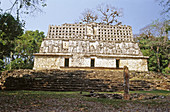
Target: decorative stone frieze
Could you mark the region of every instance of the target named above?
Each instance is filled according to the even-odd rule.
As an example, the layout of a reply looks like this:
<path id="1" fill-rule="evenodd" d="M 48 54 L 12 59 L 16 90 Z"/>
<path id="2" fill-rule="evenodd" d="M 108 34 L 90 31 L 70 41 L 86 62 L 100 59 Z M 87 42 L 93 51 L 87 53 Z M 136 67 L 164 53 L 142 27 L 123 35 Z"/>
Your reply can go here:
<path id="1" fill-rule="evenodd" d="M 132 29 L 130 26 L 122 25 L 119 26 L 115 25 L 108 25 L 96 23 L 84 24 L 81 23 L 77 24 L 63 24 L 60 26 L 56 26 L 50 25 L 47 36 L 43 41 L 41 45 L 39 53 L 35 53 L 35 58 L 34 69 L 58 69 L 61 67 L 66 67 L 67 64 L 69 65 L 67 67 L 110 67 L 108 68 L 122 67 L 125 65 L 129 67 L 129 71 L 130 70 L 148 71 L 147 66 L 147 57 L 143 55 L 137 43 L 133 40 Z M 58 66 L 51 66 L 56 64 Z M 72 55 L 66 55 L 70 53 Z M 49 56 L 53 56 L 52 58 Z"/>

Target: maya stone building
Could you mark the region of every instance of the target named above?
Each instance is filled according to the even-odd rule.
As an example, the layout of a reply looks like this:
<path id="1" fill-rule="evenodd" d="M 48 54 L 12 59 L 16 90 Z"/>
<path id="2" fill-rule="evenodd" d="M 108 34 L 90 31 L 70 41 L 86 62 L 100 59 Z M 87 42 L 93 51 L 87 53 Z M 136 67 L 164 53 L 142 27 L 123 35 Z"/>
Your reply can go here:
<path id="1" fill-rule="evenodd" d="M 35 53 L 34 65 L 33 69 L 37 70 L 46 69 L 59 69 L 67 67 L 72 68 L 102 68 L 100 69 L 107 68 L 113 69 L 116 68 L 123 68 L 124 66 L 128 66 L 129 70 L 142 71 L 148 71 L 147 60 L 148 57 L 143 55 L 138 45 L 133 39 L 132 29 L 130 26 L 122 25 L 109 25 L 97 23 L 93 23 L 87 24 L 80 23 L 78 24 L 63 24 L 60 26 L 56 26 L 50 25 L 47 36 L 43 41 L 41 45 L 39 53 Z"/>

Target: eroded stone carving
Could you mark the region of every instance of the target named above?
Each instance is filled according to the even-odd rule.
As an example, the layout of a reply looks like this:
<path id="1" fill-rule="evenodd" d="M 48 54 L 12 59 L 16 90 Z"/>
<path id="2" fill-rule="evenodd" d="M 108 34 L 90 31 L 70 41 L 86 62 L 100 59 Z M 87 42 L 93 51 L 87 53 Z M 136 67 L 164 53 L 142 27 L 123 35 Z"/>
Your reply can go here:
<path id="1" fill-rule="evenodd" d="M 61 52 L 59 53 L 66 52 L 76 53 L 78 52 L 83 53 L 87 53 L 106 54 L 116 54 L 137 55 L 141 55 L 141 53 L 137 43 L 130 42 L 126 43 L 124 42 L 120 43 L 106 42 L 96 42 L 82 41 L 74 40 L 62 41 L 62 45 L 60 41 L 54 41 L 44 40 L 40 48 L 40 53 L 54 53 Z"/>

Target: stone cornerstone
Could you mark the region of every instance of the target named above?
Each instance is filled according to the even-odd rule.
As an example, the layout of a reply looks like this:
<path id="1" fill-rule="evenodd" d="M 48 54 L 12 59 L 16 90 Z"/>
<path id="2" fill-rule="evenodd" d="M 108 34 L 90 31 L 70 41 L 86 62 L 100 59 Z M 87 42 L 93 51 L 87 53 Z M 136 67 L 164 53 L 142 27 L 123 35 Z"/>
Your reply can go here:
<path id="1" fill-rule="evenodd" d="M 34 68 L 32 68 L 36 70 L 49 69 L 58 69 L 67 67 L 72 68 L 78 67 L 79 68 L 122 68 L 125 66 L 128 66 L 129 70 L 140 71 L 148 71 L 147 60 L 148 57 L 143 55 L 137 43 L 133 40 L 132 29 L 130 26 L 122 25 L 109 25 L 97 23 L 93 23 L 87 24 L 80 23 L 78 24 L 63 24 L 60 26 L 56 26 L 50 25 L 47 36 L 43 41 L 41 45 L 39 53 L 35 53 L 34 64 Z"/>

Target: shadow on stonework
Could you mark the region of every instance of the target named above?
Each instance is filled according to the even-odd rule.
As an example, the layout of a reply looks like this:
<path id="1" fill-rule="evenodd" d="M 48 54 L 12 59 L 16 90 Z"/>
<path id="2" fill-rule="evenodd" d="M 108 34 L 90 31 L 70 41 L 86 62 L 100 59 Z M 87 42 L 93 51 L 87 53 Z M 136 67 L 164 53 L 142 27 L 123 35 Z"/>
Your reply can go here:
<path id="1" fill-rule="evenodd" d="M 16 70 L 12 71 L 7 71 L 2 73 L 0 79 L 0 88 L 4 90 L 34 90 L 55 91 L 106 91 L 111 91 L 109 92 L 116 91 L 123 91 L 123 71 L 97 70 L 86 71 L 80 70 L 43 70 L 39 71 L 29 70 Z M 170 90 L 169 82 L 170 76 L 168 75 L 163 75 L 158 73 L 148 72 L 130 72 L 130 91 L 143 90 L 152 90 L 156 89 L 165 90 Z"/>
<path id="2" fill-rule="evenodd" d="M 113 82 L 111 79 L 98 76 L 99 73 L 97 73 L 102 71 L 81 71 L 79 70 L 75 71 L 71 71 L 51 70 L 45 70 L 43 71 L 31 72 L 30 74 L 26 74 L 21 77 L 15 76 L 14 78 L 12 74 L 10 77 L 6 78 L 6 80 L 4 84 L 5 88 L 5 90 L 35 90 L 54 91 L 98 91 L 118 91 L 123 88 L 121 88 L 122 84 L 118 82 Z M 103 74 L 108 75 L 109 72 L 103 72 Z M 15 74 L 15 72 L 12 73 Z"/>

